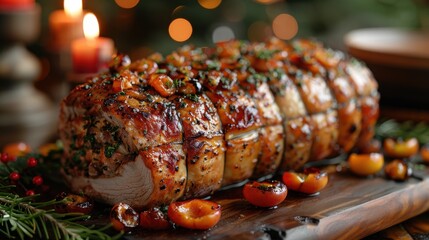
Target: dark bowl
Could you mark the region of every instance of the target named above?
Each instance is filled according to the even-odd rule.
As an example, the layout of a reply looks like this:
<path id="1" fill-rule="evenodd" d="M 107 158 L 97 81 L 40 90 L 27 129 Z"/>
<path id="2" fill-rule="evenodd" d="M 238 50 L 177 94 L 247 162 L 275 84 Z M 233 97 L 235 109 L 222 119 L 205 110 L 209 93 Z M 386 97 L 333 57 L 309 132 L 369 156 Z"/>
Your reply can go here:
<path id="1" fill-rule="evenodd" d="M 379 28 L 373 29 L 364 29 L 352 31 L 346 35 L 344 40 L 350 54 L 366 63 L 373 73 L 379 84 L 379 89 L 381 96 L 381 106 L 429 110 L 429 32 L 405 30 L 406 29 Z"/>

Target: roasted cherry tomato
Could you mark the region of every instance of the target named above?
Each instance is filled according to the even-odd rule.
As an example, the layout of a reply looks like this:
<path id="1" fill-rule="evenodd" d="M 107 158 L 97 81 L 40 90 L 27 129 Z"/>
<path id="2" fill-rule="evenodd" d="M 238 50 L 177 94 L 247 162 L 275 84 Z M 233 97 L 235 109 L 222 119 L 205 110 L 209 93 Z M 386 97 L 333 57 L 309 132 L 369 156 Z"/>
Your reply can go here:
<path id="1" fill-rule="evenodd" d="M 354 153 L 349 156 L 348 161 L 349 167 L 352 172 L 358 175 L 365 176 L 371 175 L 376 173 L 380 171 L 382 169 L 384 162 L 384 157 L 383 155 L 379 153 L 363 154 L 356 154 Z"/>
<path id="2" fill-rule="evenodd" d="M 372 139 L 372 140 L 361 146 L 359 148 L 360 153 L 365 154 L 367 154 L 381 152 L 381 141 L 377 139 Z"/>
<path id="3" fill-rule="evenodd" d="M 261 182 L 252 181 L 245 184 L 243 188 L 243 194 L 244 198 L 252 204 L 259 207 L 273 207 L 279 204 L 284 201 L 288 193 L 287 188 L 282 182 L 275 180 L 269 180 Z"/>
<path id="4" fill-rule="evenodd" d="M 221 215 L 221 206 L 214 202 L 206 200 L 196 199 L 189 200 L 180 202 L 174 202 L 169 205 L 168 211 L 168 215 L 169 219 L 177 225 L 185 228 L 192 229 L 205 230 L 210 228 L 216 225 L 220 219 Z"/>
<path id="5" fill-rule="evenodd" d="M 110 220 L 114 228 L 119 231 L 127 231 L 139 225 L 139 215 L 130 205 L 121 202 L 114 205 L 111 210 L 110 215 Z"/>
<path id="6" fill-rule="evenodd" d="M 31 152 L 31 147 L 27 144 L 23 142 L 17 142 L 15 143 L 11 143 L 6 145 L 3 149 L 3 153 L 7 153 L 9 157 L 9 158 L 16 159 L 16 157 L 22 156 Z"/>
<path id="7" fill-rule="evenodd" d="M 410 157 L 414 155 L 418 152 L 419 148 L 419 143 L 417 139 L 416 138 L 412 138 L 405 140 L 395 140 L 391 138 L 386 138 L 388 139 L 385 139 L 383 147 L 384 147 L 384 151 L 387 156 L 394 158 L 405 158 Z"/>
<path id="8" fill-rule="evenodd" d="M 92 200 L 88 197 L 84 195 L 79 195 L 62 192 L 56 196 L 56 200 L 59 201 L 63 201 L 60 203 L 55 205 L 55 208 L 56 212 L 63 213 L 80 212 L 78 213 L 88 214 L 93 210 L 94 204 Z"/>
<path id="9" fill-rule="evenodd" d="M 168 75 L 161 74 L 152 74 L 148 82 L 161 96 L 166 97 L 170 96 L 175 93 L 174 82 Z"/>
<path id="10" fill-rule="evenodd" d="M 396 159 L 386 165 L 384 169 L 385 171 L 386 176 L 391 179 L 398 181 L 403 181 L 408 179 L 412 174 L 412 169 L 404 160 Z"/>
<path id="11" fill-rule="evenodd" d="M 301 192 L 307 194 L 314 194 L 320 192 L 324 188 L 325 188 L 328 182 L 328 175 L 326 172 L 322 172 L 317 168 L 306 168 L 302 173 L 290 172 L 284 172 L 282 176 L 283 182 L 289 190 Z"/>
<path id="12" fill-rule="evenodd" d="M 158 208 L 155 207 L 140 213 L 140 226 L 145 229 L 148 229 L 161 230 L 170 228 L 171 225 L 167 218 L 167 215 Z"/>
<path id="13" fill-rule="evenodd" d="M 423 162 L 428 163 L 429 163 L 429 145 L 426 145 L 422 147 L 420 151 L 421 159 L 422 157 Z"/>
<path id="14" fill-rule="evenodd" d="M 115 80 L 114 79 L 112 88 L 114 92 L 120 92 L 126 89 L 128 89 L 132 88 L 132 84 L 131 81 L 128 81 L 123 79 L 121 80 Z"/>

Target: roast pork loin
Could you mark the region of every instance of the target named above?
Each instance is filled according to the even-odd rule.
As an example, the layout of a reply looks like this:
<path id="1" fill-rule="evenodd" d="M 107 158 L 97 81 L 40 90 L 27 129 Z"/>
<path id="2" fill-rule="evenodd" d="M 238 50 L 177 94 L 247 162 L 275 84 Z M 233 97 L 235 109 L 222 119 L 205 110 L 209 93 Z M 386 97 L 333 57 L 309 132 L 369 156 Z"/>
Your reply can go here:
<path id="1" fill-rule="evenodd" d="M 305 163 L 319 160 L 346 152 L 370 140 L 374 134 L 374 126 L 378 116 L 378 100 L 377 83 L 364 65 L 340 52 L 323 47 L 319 42 L 300 40 L 289 43 L 273 39 L 263 43 L 249 43 L 236 40 L 220 43 L 210 48 L 198 48 L 185 46 L 164 57 L 158 54 L 132 62 L 126 61 L 126 56 L 116 56 L 113 60 L 109 71 L 91 78 L 85 83 L 76 87 L 61 103 L 59 133 L 64 145 L 63 172 L 73 192 L 81 192 L 110 204 L 125 202 L 139 209 L 168 204 L 176 200 L 207 196 L 220 188 L 252 178 L 256 179 L 274 174 L 279 171 L 302 168 Z"/>

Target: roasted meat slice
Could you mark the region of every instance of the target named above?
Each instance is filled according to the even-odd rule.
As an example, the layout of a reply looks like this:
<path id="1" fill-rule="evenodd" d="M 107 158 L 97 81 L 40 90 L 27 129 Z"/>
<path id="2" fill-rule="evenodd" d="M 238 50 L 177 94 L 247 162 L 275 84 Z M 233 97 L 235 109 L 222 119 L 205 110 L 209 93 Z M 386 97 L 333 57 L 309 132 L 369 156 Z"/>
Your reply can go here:
<path id="1" fill-rule="evenodd" d="M 377 83 L 368 69 L 359 62 L 355 61 L 352 61 L 346 64 L 346 71 L 349 75 L 353 85 L 359 97 L 360 97 L 359 102 L 361 108 L 362 116 L 362 130 L 359 135 L 357 142 L 357 146 L 362 146 L 366 144 L 374 136 L 375 132 L 375 125 L 379 115 L 379 94 L 377 91 L 378 84 Z"/>
<path id="2" fill-rule="evenodd" d="M 64 172 L 71 184 L 72 189 L 77 192 L 81 190 L 97 198 L 112 204 L 121 199 L 125 199 L 137 207 L 152 206 L 169 203 L 182 196 L 186 185 L 186 174 L 185 155 L 182 148 L 182 126 L 177 113 L 171 102 L 160 96 L 154 91 L 141 89 L 135 83 L 123 91 L 115 92 L 114 81 L 132 82 L 137 76 L 125 70 L 115 77 L 108 75 L 95 78 L 91 81 L 74 89 L 62 103 L 60 115 L 60 136 L 64 143 Z"/>
<path id="3" fill-rule="evenodd" d="M 226 144 L 225 167 L 222 184 L 223 186 L 239 182 L 251 177 L 257 162 L 261 148 L 261 144 L 259 140 L 259 129 L 261 126 L 260 116 L 255 104 L 249 96 L 241 89 L 237 85 L 235 79 L 231 76 L 228 78 L 223 75 L 218 87 L 215 91 L 209 91 L 206 93 L 216 108 L 221 120 L 224 131 Z"/>
<path id="4" fill-rule="evenodd" d="M 343 74 L 340 75 L 337 70 L 336 72 L 331 73 L 333 76 L 327 80 L 331 90 L 337 101 L 338 121 L 338 143 L 341 151 L 348 152 L 353 148 L 357 141 L 358 136 L 361 131 L 361 127 L 362 117 L 361 110 L 357 101 L 357 94 L 354 89 L 347 76 Z"/>
<path id="5" fill-rule="evenodd" d="M 283 118 L 284 136 L 284 153 L 282 162 L 279 170 L 282 171 L 288 169 L 298 169 L 308 162 L 310 156 L 313 136 L 312 129 L 312 125 L 308 117 L 307 110 L 301 97 L 297 87 L 293 82 L 289 76 L 285 74 L 284 70 L 280 69 L 269 74 L 269 81 L 271 89 L 275 97 L 275 100 L 279 108 Z"/>
<path id="6" fill-rule="evenodd" d="M 194 91 L 191 89 L 185 90 L 186 94 L 172 98 L 182 122 L 184 137 L 184 150 L 186 153 L 186 161 L 188 177 L 185 191 L 184 198 L 191 198 L 195 196 L 204 196 L 212 193 L 220 188 L 224 173 L 225 151 L 225 143 L 222 132 L 222 126 L 215 107 L 205 94 L 201 94 Z M 186 86 L 189 81 L 188 79 L 182 79 L 180 85 Z"/>
<path id="7" fill-rule="evenodd" d="M 112 205 L 116 203 L 125 201 L 129 204 L 136 208 L 148 208 L 167 204 L 178 199 L 184 192 L 186 181 L 186 172 L 185 157 L 180 144 L 167 144 L 140 152 L 135 158 L 128 162 L 123 164 L 118 167 L 114 176 L 106 176 L 90 177 L 82 175 L 72 174 L 67 174 L 65 179 L 71 183 L 71 191 L 78 193 L 83 192 L 92 197 Z"/>
<path id="8" fill-rule="evenodd" d="M 260 117 L 262 126 L 259 131 L 259 139 L 261 146 L 261 148 L 252 178 L 257 178 L 264 177 L 275 172 L 281 161 L 284 149 L 284 131 L 282 123 L 282 119 L 279 108 L 275 102 L 274 96 L 271 92 L 267 83 L 267 77 L 260 74 L 253 74 L 249 72 L 244 72 L 242 71 L 237 74 L 243 77 L 239 81 L 240 87 L 245 90 L 255 103 Z"/>

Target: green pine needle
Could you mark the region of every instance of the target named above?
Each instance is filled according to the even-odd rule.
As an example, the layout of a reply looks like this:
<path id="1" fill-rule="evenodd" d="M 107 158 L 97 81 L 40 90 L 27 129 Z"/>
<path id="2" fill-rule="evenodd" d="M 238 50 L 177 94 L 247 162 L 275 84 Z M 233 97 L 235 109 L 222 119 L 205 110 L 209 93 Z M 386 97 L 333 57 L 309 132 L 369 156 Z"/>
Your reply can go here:
<path id="1" fill-rule="evenodd" d="M 105 231 L 110 228 L 110 225 L 97 229 L 92 226 L 85 226 L 79 223 L 89 218 L 89 216 L 78 213 L 67 213 L 63 214 L 57 213 L 53 210 L 54 205 L 61 202 L 54 200 L 43 202 L 32 202 L 35 197 L 21 197 L 8 191 L 12 187 L 4 186 L 0 186 L 0 236 L 6 237 L 10 239 L 26 239 L 30 238 L 43 239 L 61 239 L 74 240 L 93 239 L 108 240 L 121 238 L 121 233 L 115 236 L 109 236 Z"/>
<path id="2" fill-rule="evenodd" d="M 429 124 L 424 122 L 420 122 L 418 123 L 410 121 L 400 122 L 391 119 L 389 120 L 381 121 L 377 124 L 376 133 L 376 137 L 382 139 L 390 137 L 393 138 L 401 138 L 403 139 L 416 138 L 421 145 L 429 144 Z"/>

